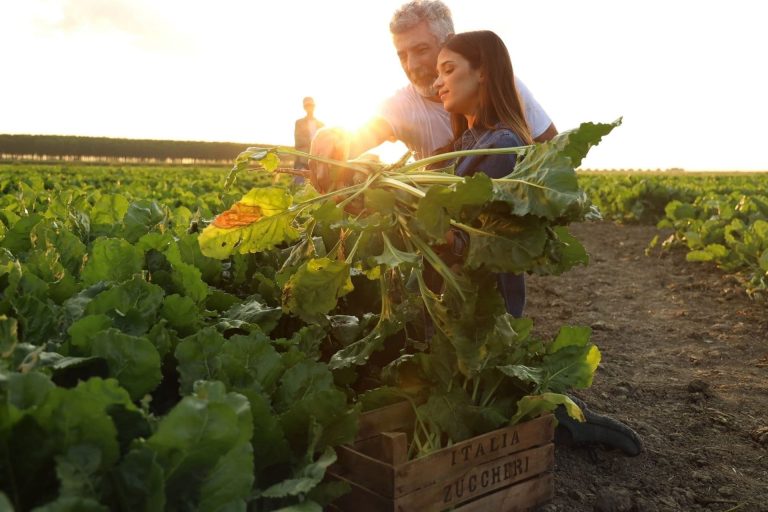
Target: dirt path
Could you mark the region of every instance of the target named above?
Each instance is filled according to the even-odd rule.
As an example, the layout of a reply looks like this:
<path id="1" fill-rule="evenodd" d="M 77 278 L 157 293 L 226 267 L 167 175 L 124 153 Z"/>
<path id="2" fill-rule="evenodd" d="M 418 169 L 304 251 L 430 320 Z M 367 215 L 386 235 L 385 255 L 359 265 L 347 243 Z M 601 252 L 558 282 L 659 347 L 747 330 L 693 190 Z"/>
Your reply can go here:
<path id="1" fill-rule="evenodd" d="M 573 226 L 573 232 L 590 252 L 592 263 L 557 277 L 531 277 L 527 280 L 529 299 L 526 314 L 534 318 L 537 333 L 552 336 L 560 324 L 589 325 L 604 357 L 592 388 L 576 393 L 594 409 L 633 425 L 645 442 L 645 453 L 630 459 L 616 452 L 578 448 L 558 448 L 556 458 L 556 498 L 540 512 L 610 511 L 615 512 L 715 511 L 768 512 L 768 306 L 751 301 L 734 280 L 709 266 L 685 263 L 683 251 L 645 257 L 644 250 L 658 230 L 648 226 L 624 226 L 603 222 Z"/>

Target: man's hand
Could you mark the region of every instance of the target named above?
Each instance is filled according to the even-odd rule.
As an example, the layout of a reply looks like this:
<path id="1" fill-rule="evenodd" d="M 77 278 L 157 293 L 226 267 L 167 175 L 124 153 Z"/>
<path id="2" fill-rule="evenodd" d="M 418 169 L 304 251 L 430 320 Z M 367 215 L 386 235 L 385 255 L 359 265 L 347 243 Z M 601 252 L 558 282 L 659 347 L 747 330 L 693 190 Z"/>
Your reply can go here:
<path id="1" fill-rule="evenodd" d="M 376 116 L 352 134 L 340 128 L 322 128 L 316 133 L 311 145 L 310 154 L 346 162 L 350 157 L 356 157 L 368 150 L 377 146 L 387 140 L 394 141 L 394 134 L 388 121 Z M 309 162 L 311 184 L 320 192 L 323 193 L 340 188 L 351 182 L 350 171 L 313 160 Z"/>
<path id="2" fill-rule="evenodd" d="M 323 128 L 318 130 L 311 144 L 310 154 L 340 161 L 347 161 L 349 157 L 351 136 L 345 130 L 338 128 Z M 313 186 L 318 192 L 323 193 L 342 188 L 351 178 L 349 170 L 312 159 L 309 160 L 310 180 Z"/>

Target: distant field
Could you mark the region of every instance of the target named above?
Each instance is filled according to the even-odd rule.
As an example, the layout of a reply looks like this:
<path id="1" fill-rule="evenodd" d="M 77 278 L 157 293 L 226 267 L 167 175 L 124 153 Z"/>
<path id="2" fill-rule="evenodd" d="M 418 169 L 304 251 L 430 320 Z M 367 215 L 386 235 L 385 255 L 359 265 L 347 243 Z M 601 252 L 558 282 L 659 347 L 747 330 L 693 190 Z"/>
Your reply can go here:
<path id="1" fill-rule="evenodd" d="M 752 290 L 766 289 L 768 267 L 768 173 L 619 172 L 582 171 L 579 175 L 583 187 L 604 218 L 618 222 L 654 224 L 675 230 L 675 235 L 667 239 L 666 246 L 683 245 L 690 251 L 689 258 L 694 261 L 710 261 L 731 272 L 745 272 Z M 150 200 L 172 209 L 184 207 L 207 218 L 227 208 L 253 186 L 264 184 L 265 177 L 242 172 L 233 190 L 224 191 L 224 183 L 229 166 L 197 166 L 85 165 L 55 164 L 0 164 L 0 189 L 4 193 L 0 203 L 1 233 L 25 212 L 45 210 L 52 204 L 94 204 L 106 195 L 116 194 L 128 201 Z"/>

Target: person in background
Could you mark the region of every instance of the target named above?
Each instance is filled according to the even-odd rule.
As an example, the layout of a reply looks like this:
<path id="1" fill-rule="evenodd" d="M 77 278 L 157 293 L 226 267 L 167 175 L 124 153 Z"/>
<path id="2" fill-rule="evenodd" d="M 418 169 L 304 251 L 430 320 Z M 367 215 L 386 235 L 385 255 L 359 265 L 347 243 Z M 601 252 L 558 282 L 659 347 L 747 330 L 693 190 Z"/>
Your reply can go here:
<path id="1" fill-rule="evenodd" d="M 314 117 L 315 103 L 313 97 L 305 97 L 303 100 L 303 107 L 307 115 L 295 121 L 294 142 L 295 149 L 308 153 L 310 150 L 311 142 L 318 130 L 325 125 Z M 301 157 L 296 157 L 294 164 L 294 169 L 301 170 L 308 168 L 308 159 Z M 303 180 L 299 176 L 297 180 Z"/>
<path id="2" fill-rule="evenodd" d="M 414 0 L 403 5 L 393 15 L 390 24 L 394 47 L 409 83 L 382 103 L 378 114 L 354 134 L 333 128 L 320 129 L 312 141 L 310 153 L 339 160 L 354 157 L 386 141 L 402 141 L 419 158 L 424 158 L 451 143 L 455 139 L 451 124 L 451 115 L 445 108 L 435 87 L 438 76 L 438 56 L 443 46 L 455 32 L 449 8 L 440 0 Z M 628 455 L 638 455 L 642 450 L 642 441 L 631 428 L 614 419 L 594 412 L 581 400 L 571 396 L 584 412 L 586 421 L 582 423 L 571 419 L 561 406 L 555 412 L 559 425 L 556 432 L 556 441 L 567 444 L 600 445 L 621 450 Z M 508 127 L 495 137 L 491 129 L 487 139 L 475 140 L 473 147 L 478 147 L 492 140 L 497 144 L 518 144 L 517 137 L 524 142 L 545 142 L 558 134 L 552 121 L 524 84 L 516 76 L 508 86 L 516 91 L 519 109 L 523 114 L 525 126 L 515 121 L 515 127 Z M 327 165 L 310 160 L 310 178 L 314 187 L 321 193 L 340 188 L 344 183 L 333 183 Z M 468 172 L 475 166 L 470 158 L 459 163 L 459 171 Z M 509 284 L 519 288 L 520 283 L 513 280 Z M 517 294 L 517 302 L 524 302 L 524 297 Z"/>

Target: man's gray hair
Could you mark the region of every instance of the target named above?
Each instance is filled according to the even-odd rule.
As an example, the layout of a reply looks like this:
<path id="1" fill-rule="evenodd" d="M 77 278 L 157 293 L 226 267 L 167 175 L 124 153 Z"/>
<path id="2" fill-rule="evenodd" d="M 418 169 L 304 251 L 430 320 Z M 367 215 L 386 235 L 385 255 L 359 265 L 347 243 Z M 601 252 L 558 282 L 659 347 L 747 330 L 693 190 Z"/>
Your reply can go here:
<path id="1" fill-rule="evenodd" d="M 440 45 L 444 44 L 450 35 L 454 34 L 454 28 L 451 13 L 448 7 L 441 0 L 415 0 L 402 5 L 394 14 L 390 23 L 390 33 L 395 34 L 402 33 L 411 29 L 421 22 L 426 21 L 432 33 L 437 39 Z"/>

